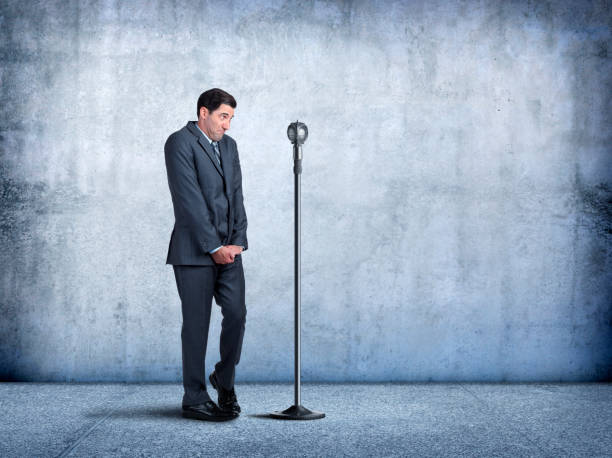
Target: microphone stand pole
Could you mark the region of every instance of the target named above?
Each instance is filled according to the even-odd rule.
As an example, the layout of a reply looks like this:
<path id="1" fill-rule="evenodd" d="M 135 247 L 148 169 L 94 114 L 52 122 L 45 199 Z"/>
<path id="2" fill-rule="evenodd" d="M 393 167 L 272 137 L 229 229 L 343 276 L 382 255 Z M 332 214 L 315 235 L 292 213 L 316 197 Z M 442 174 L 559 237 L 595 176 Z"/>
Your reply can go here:
<path id="1" fill-rule="evenodd" d="M 296 142 L 294 146 L 294 245 L 294 317 L 294 392 L 295 406 L 301 406 L 301 332 L 301 233 L 301 146 Z"/>

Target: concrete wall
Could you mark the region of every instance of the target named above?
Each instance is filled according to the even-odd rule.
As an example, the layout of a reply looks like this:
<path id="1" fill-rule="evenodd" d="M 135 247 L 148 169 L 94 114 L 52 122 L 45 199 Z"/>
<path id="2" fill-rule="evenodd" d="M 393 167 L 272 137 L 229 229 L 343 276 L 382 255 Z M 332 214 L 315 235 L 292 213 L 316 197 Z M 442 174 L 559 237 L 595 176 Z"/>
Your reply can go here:
<path id="1" fill-rule="evenodd" d="M 295 118 L 307 122 L 311 134 L 304 148 L 303 199 L 303 380 L 599 380 L 612 378 L 612 200 L 610 2 L 453 1 L 251 1 L 29 2 L 4 0 L 0 8 L 0 115 L 1 239 L 0 376 L 5 380 L 181 380 L 180 305 L 171 267 L 164 264 L 173 218 L 162 149 L 167 136 L 195 117 L 195 103 L 201 91 L 218 85 L 236 96 L 238 105 L 231 132 L 240 147 L 250 244 L 244 258 L 247 281 L 247 331 L 237 380 L 293 380 L 293 185 L 291 149 L 284 130 Z M 212 368 L 218 354 L 219 309 L 215 306 L 207 363 Z"/>

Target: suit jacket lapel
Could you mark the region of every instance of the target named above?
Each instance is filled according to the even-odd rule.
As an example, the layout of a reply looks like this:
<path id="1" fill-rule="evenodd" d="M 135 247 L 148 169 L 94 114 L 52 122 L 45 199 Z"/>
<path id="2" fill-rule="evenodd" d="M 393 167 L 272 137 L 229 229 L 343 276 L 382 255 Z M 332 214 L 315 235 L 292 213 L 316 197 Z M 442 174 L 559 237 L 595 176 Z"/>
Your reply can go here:
<path id="1" fill-rule="evenodd" d="M 206 153 L 221 176 L 223 176 L 223 171 L 218 162 L 217 161 L 213 148 L 206 138 L 201 135 L 198 139 L 199 144 L 203 147 Z"/>
<path id="2" fill-rule="evenodd" d="M 209 158 L 220 175 L 223 176 L 224 174 L 222 169 L 218 163 L 212 146 L 208 141 L 197 128 L 194 123 L 190 122 L 187 125 L 187 127 L 193 134 L 197 136 L 198 142 L 204 150 L 206 154 Z"/>

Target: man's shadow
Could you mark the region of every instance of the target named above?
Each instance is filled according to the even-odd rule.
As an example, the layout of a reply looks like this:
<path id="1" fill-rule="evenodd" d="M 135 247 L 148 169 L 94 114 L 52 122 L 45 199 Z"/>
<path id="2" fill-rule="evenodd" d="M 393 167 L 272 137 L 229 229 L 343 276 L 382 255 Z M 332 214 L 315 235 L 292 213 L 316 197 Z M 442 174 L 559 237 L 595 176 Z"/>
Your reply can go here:
<path id="1" fill-rule="evenodd" d="M 129 419 L 140 419 L 163 418 L 174 418 L 172 419 L 182 418 L 182 410 L 180 406 L 173 405 L 171 406 L 139 407 L 129 407 L 101 410 L 95 410 L 85 415 L 92 418 L 104 418 L 102 417 Z"/>
<path id="2" fill-rule="evenodd" d="M 170 418 L 175 419 L 183 419 L 182 414 L 182 407 L 173 405 L 171 406 L 139 407 L 129 407 L 104 410 L 96 410 L 88 413 L 86 416 L 92 418 L 103 418 L 107 417 L 111 418 L 132 419 Z M 250 418 L 265 419 L 272 419 L 271 415 L 266 413 L 260 414 L 245 414 L 247 415 L 241 414 Z"/>

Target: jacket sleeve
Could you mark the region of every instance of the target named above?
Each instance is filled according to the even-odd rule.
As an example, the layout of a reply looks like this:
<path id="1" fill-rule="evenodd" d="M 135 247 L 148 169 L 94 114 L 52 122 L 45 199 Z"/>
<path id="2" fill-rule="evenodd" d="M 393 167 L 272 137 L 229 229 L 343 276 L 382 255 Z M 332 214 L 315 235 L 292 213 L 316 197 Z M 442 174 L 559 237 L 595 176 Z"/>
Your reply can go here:
<path id="1" fill-rule="evenodd" d="M 177 134 L 172 134 L 166 142 L 164 150 L 168 181 L 174 207 L 175 217 L 179 225 L 186 226 L 204 252 L 207 253 L 222 245 L 197 179 L 192 150 L 187 142 L 179 138 Z"/>
<path id="2" fill-rule="evenodd" d="M 234 212 L 234 221 L 231 239 L 232 244 L 244 247 L 244 251 L 248 249 L 248 244 L 246 232 L 247 230 L 247 217 L 243 201 L 242 184 L 242 180 L 240 162 L 237 147 L 233 165 L 234 167 L 234 173 L 233 200 L 235 209 Z"/>

